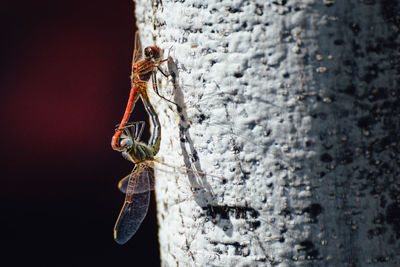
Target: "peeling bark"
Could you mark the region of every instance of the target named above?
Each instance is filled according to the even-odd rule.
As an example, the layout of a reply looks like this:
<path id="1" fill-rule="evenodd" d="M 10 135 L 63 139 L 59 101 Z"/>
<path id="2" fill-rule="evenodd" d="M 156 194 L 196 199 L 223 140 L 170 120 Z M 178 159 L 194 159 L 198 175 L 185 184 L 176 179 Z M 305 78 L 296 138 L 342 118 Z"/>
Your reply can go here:
<path id="1" fill-rule="evenodd" d="M 179 104 L 178 109 L 155 95 L 150 95 L 162 123 L 162 144 L 158 156 L 160 161 L 198 171 L 194 172 L 160 165 L 155 175 L 162 265 L 167 266 L 359 266 L 400 266 L 399 129 L 400 108 L 399 93 L 400 2 L 394 1 L 351 0 L 347 1 L 262 1 L 136 1 L 136 16 L 144 45 L 156 44 L 165 49 L 172 47 L 168 65 L 171 76 L 169 83 L 162 86 L 161 93 Z"/>

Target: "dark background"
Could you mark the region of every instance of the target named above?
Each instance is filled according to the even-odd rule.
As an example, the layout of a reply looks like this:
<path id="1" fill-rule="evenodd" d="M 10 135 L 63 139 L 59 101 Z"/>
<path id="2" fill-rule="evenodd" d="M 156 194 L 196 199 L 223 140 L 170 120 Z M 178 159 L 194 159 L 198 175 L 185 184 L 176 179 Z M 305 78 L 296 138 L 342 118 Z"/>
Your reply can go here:
<path id="1" fill-rule="evenodd" d="M 116 186 L 118 181 L 131 171 L 132 165 L 111 148 L 110 143 L 116 125 L 122 117 L 130 90 L 129 76 L 135 28 L 134 5 L 130 0 L 115 1 L 95 0 L 78 1 L 64 0 L 53 1 L 40 0 L 36 1 L 15 1 L 3 2 L 0 11 L 1 40 L 0 45 L 0 105 L 1 155 L 2 171 L 0 183 L 1 193 L 1 252 L 3 266 L 79 266 L 138 266 L 140 262 L 150 266 L 159 266 L 159 257 L 154 200 L 150 207 L 148 215 L 136 235 L 124 246 L 114 243 L 112 230 L 124 198 Z M 137 103 L 132 120 L 143 120 L 144 113 L 142 105 Z"/>

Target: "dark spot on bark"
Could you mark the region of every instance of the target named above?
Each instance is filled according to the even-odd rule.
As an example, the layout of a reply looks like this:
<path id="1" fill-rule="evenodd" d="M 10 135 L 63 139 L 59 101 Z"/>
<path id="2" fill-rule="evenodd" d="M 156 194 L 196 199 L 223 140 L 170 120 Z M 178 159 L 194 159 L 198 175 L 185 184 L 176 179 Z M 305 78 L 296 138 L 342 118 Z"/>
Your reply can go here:
<path id="1" fill-rule="evenodd" d="M 353 55 L 356 57 L 362 57 L 365 55 L 361 52 L 361 48 L 359 44 L 354 40 L 352 42 Z"/>
<path id="2" fill-rule="evenodd" d="M 303 209 L 303 212 L 308 213 L 309 213 L 310 217 L 311 218 L 313 223 L 314 223 L 318 222 L 317 217 L 321 212 L 322 214 L 323 209 L 321 205 L 317 203 L 314 203 L 309 206 Z"/>
<path id="3" fill-rule="evenodd" d="M 246 219 L 250 217 L 253 218 L 258 218 L 259 216 L 259 212 L 254 209 L 250 207 L 237 207 L 235 206 L 233 207 L 225 205 L 224 206 L 216 205 L 207 205 L 206 207 L 202 207 L 203 210 L 206 211 L 206 214 L 214 219 L 219 215 L 222 219 L 229 219 L 230 215 L 234 215 L 236 219 Z"/>
<path id="4" fill-rule="evenodd" d="M 165 212 L 166 211 L 168 211 L 168 204 L 164 202 L 163 204 Z"/>
<path id="5" fill-rule="evenodd" d="M 343 64 L 346 66 L 350 66 L 354 67 L 356 64 L 354 60 L 346 59 L 348 60 L 344 60 Z"/>
<path id="6" fill-rule="evenodd" d="M 374 259 L 378 262 L 387 262 L 388 261 L 388 257 L 384 256 L 379 256 Z"/>
<path id="7" fill-rule="evenodd" d="M 392 141 L 390 140 L 392 139 L 391 136 L 387 136 L 381 139 L 380 144 L 381 146 L 386 148 L 386 147 L 390 145 Z"/>
<path id="8" fill-rule="evenodd" d="M 251 121 L 247 123 L 248 125 L 248 129 L 253 130 L 255 126 L 256 127 L 258 125 L 255 121 Z"/>
<path id="9" fill-rule="evenodd" d="M 235 72 L 234 75 L 235 78 L 241 78 L 243 75 L 243 73 L 237 72 Z"/>
<path id="10" fill-rule="evenodd" d="M 207 211 L 207 215 L 213 217 L 211 218 L 216 218 L 217 215 L 221 215 L 219 216 L 223 219 L 228 219 L 229 217 L 229 210 L 228 206 L 213 206 L 209 205 L 205 208 L 202 209 Z"/>
<path id="11" fill-rule="evenodd" d="M 350 25 L 350 27 L 354 34 L 357 36 L 360 30 L 360 26 L 356 23 L 354 23 Z"/>
<path id="12" fill-rule="evenodd" d="M 382 195 L 380 199 L 380 206 L 381 208 L 385 208 L 386 207 L 387 201 L 385 197 L 385 196 Z"/>
<path id="13" fill-rule="evenodd" d="M 400 23 L 399 12 L 400 14 L 399 5 L 398 7 L 399 2 L 395 0 L 381 0 L 381 6 L 380 4 L 382 14 L 386 20 L 393 23 L 397 25 L 399 25 Z"/>
<path id="14" fill-rule="evenodd" d="M 373 88 L 373 89 L 368 97 L 369 100 L 371 101 L 375 101 L 388 98 L 387 91 L 387 89 L 382 87 L 378 87 L 380 88 Z"/>
<path id="15" fill-rule="evenodd" d="M 246 21 L 242 23 L 242 27 L 243 29 L 247 28 L 247 22 Z"/>
<path id="16" fill-rule="evenodd" d="M 231 13 L 243 12 L 238 8 L 236 8 L 229 6 L 230 7 L 226 7 L 226 10 Z"/>
<path id="17" fill-rule="evenodd" d="M 290 74 L 286 72 L 283 74 L 283 78 L 289 78 L 290 76 Z"/>
<path id="18" fill-rule="evenodd" d="M 371 64 L 366 70 L 367 74 L 364 76 L 364 80 L 368 83 L 369 83 L 375 79 L 378 75 L 378 71 L 379 71 L 377 64 Z"/>
<path id="19" fill-rule="evenodd" d="M 279 239 L 279 242 L 283 243 L 285 240 L 285 239 L 282 235 Z"/>
<path id="20" fill-rule="evenodd" d="M 219 246 L 222 245 L 227 247 L 228 246 L 233 246 L 235 250 L 235 255 L 243 256 L 245 257 L 249 255 L 247 252 L 246 255 L 243 253 L 243 249 L 246 248 L 246 245 L 243 245 L 237 242 L 222 242 L 210 241 L 211 244 L 215 246 Z M 216 253 L 223 254 L 223 252 L 221 251 L 219 251 Z"/>
<path id="21" fill-rule="evenodd" d="M 336 39 L 338 40 L 334 40 L 334 45 L 338 45 L 336 46 L 343 45 L 344 44 L 344 40 L 340 39 Z"/>
<path id="22" fill-rule="evenodd" d="M 259 212 L 251 208 L 249 209 L 248 210 L 248 211 L 251 217 L 253 218 L 257 218 L 259 216 Z"/>
<path id="23" fill-rule="evenodd" d="M 288 210 L 290 209 L 284 208 L 286 209 L 282 209 L 280 213 L 280 215 L 287 216 L 291 214 L 292 213 Z"/>
<path id="24" fill-rule="evenodd" d="M 365 51 L 366 49 L 367 54 L 374 53 L 378 54 L 381 53 L 382 53 L 382 47 L 381 42 L 384 40 L 376 40 L 376 44 L 375 42 L 373 43 L 367 43 L 366 47 Z"/>
<path id="25" fill-rule="evenodd" d="M 388 206 L 386 210 L 386 221 L 390 224 L 392 225 L 393 229 L 396 233 L 396 237 L 397 239 L 400 238 L 400 204 L 398 203 L 393 203 L 389 205 Z"/>
<path id="26" fill-rule="evenodd" d="M 368 238 L 371 239 L 375 236 L 378 236 L 383 234 L 388 230 L 384 227 L 375 227 L 377 228 L 369 229 L 368 232 Z"/>
<path id="27" fill-rule="evenodd" d="M 348 86 L 347 85 L 346 90 L 345 88 L 343 92 L 346 94 L 350 95 L 354 95 L 356 91 L 356 86 L 355 88 L 354 84 L 352 84 Z"/>
<path id="28" fill-rule="evenodd" d="M 198 116 L 198 120 L 197 120 L 199 124 L 203 124 L 202 123 L 206 118 L 207 117 L 203 114 L 201 114 Z"/>
<path id="29" fill-rule="evenodd" d="M 365 129 L 369 126 L 372 120 L 373 119 L 369 117 L 371 116 L 364 116 L 359 119 L 357 123 L 358 127 Z"/>
<path id="30" fill-rule="evenodd" d="M 319 252 L 315 247 L 312 241 L 308 240 L 304 240 L 306 241 L 302 241 L 299 243 L 301 247 L 298 250 L 299 252 L 304 251 L 306 254 L 307 258 L 311 259 L 315 259 L 318 257 L 319 253 Z"/>
<path id="31" fill-rule="evenodd" d="M 192 162 L 195 162 L 199 160 L 198 155 L 196 151 L 194 151 L 194 152 L 191 156 Z"/>
<path id="32" fill-rule="evenodd" d="M 330 143 L 324 143 L 323 145 L 326 150 L 328 150 L 332 148 L 334 146 Z M 322 138 L 321 140 L 323 140 Z"/>
<path id="33" fill-rule="evenodd" d="M 329 153 L 325 153 L 320 156 L 320 160 L 323 162 L 326 162 L 327 163 L 332 161 L 333 159 Z"/>
<path id="34" fill-rule="evenodd" d="M 345 149 L 345 150 L 342 154 L 340 160 L 341 163 L 344 164 L 349 164 L 353 162 L 353 152 L 351 150 Z"/>
<path id="35" fill-rule="evenodd" d="M 300 11 L 304 9 L 300 6 L 295 6 L 294 5 L 293 10 L 297 12 L 298 11 Z"/>
<path id="36" fill-rule="evenodd" d="M 287 2 L 287 0 L 276 0 L 271 3 L 278 5 L 282 5 L 282 6 L 286 4 Z"/>
<path id="37" fill-rule="evenodd" d="M 261 223 L 259 222 L 261 221 L 253 221 L 249 222 L 249 228 L 253 231 L 259 227 Z"/>

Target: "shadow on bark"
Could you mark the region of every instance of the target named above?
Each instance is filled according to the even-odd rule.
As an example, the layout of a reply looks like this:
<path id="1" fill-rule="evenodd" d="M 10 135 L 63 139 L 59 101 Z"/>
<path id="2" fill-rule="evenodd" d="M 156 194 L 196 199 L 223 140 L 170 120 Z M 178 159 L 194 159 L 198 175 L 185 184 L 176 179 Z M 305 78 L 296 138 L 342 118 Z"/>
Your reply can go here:
<path id="1" fill-rule="evenodd" d="M 228 236 L 232 236 L 233 226 L 229 218 L 229 211 L 230 207 L 219 206 L 216 202 L 214 194 L 211 186 L 207 181 L 207 176 L 202 169 L 198 156 L 198 153 L 195 148 L 191 137 L 189 131 L 190 126 L 187 122 L 188 118 L 186 110 L 185 102 L 181 86 L 177 82 L 179 79 L 179 72 L 177 66 L 177 62 L 171 58 L 168 62 L 168 69 L 173 81 L 174 91 L 174 102 L 178 105 L 177 110 L 180 117 L 179 126 L 180 145 L 184 161 L 185 167 L 189 170 L 194 169 L 195 172 L 187 171 L 188 179 L 192 188 L 194 199 L 199 206 L 205 211 L 207 221 L 211 216 L 211 221 L 225 232 Z"/>

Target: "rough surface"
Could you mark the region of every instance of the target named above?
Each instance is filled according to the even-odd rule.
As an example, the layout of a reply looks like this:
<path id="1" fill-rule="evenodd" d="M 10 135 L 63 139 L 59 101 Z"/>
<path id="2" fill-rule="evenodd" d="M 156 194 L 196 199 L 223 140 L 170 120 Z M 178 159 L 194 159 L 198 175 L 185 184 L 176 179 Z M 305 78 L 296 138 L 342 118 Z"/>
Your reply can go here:
<path id="1" fill-rule="evenodd" d="M 400 266 L 399 131 L 399 48 L 400 4 L 396 1 L 353 0 L 349 1 L 319 0 L 297 1 L 284 0 L 268 1 L 136 1 L 136 15 L 144 46 L 155 43 L 168 51 L 172 46 L 168 68 L 172 75 L 168 86 L 163 86 L 160 92 L 180 105 L 180 110 L 152 94 L 151 98 L 159 115 L 162 126 L 162 144 L 158 156 L 162 162 L 199 171 L 193 172 L 158 164 L 160 170 L 156 171 L 156 190 L 162 265 L 170 266 Z"/>

